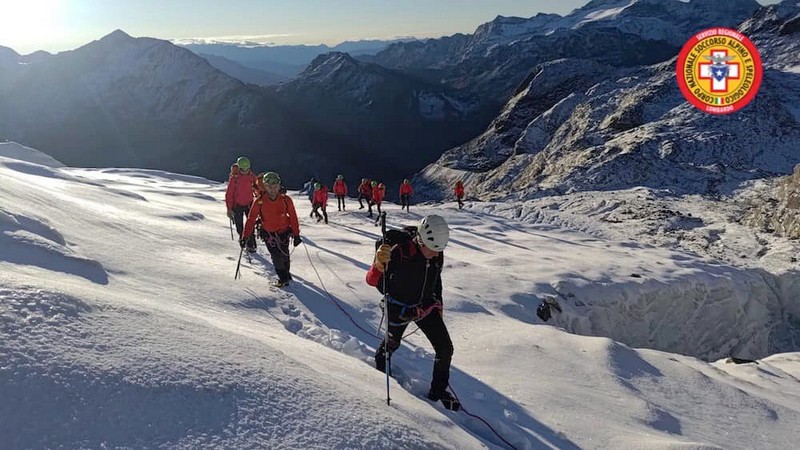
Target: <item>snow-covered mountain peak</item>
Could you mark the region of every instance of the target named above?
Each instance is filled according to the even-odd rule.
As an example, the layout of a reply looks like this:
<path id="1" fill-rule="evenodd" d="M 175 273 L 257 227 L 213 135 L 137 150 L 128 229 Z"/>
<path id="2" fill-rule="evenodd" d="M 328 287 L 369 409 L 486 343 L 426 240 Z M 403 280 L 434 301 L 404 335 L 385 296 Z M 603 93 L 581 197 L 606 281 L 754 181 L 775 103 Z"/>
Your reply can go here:
<path id="1" fill-rule="evenodd" d="M 157 49 L 163 51 L 171 51 L 178 50 L 193 55 L 192 53 L 172 44 L 168 41 L 164 40 L 146 37 L 134 38 L 121 30 L 117 30 L 109 34 L 77 49 L 72 52 L 65 52 L 97 57 L 99 56 L 113 58 L 117 57 L 120 58 L 127 58 L 134 57 L 133 53 L 139 55 Z"/>
<path id="2" fill-rule="evenodd" d="M 800 3 L 796 0 L 785 0 L 785 1 L 762 8 L 740 25 L 739 30 L 749 35 L 753 35 L 757 33 L 768 32 L 777 33 L 783 35 L 795 33 L 800 31 Z M 769 57 L 769 54 L 761 56 Z"/>
<path id="3" fill-rule="evenodd" d="M 579 8 L 577 8 L 568 14 L 566 17 L 596 13 L 601 11 L 608 10 L 622 9 L 637 2 L 637 0 L 593 0 Z"/>
<path id="4" fill-rule="evenodd" d="M 330 52 L 316 57 L 306 69 L 291 82 L 284 85 L 280 88 L 284 92 L 294 89 L 308 90 L 313 85 L 329 90 L 330 94 L 353 98 L 364 104 L 370 103 L 372 98 L 371 89 L 379 83 L 385 83 L 392 84 L 390 80 L 394 80 L 399 76 L 387 69 L 375 64 L 358 61 L 346 52 Z"/>
<path id="5" fill-rule="evenodd" d="M 119 88 L 134 90 L 138 89 L 155 90 L 175 87 L 182 91 L 181 99 L 175 98 L 167 99 L 162 95 L 142 95 L 146 101 L 164 102 L 165 106 L 178 100 L 179 105 L 183 99 L 189 101 L 203 89 L 207 90 L 206 95 L 216 95 L 209 88 L 225 90 L 241 86 L 241 82 L 213 68 L 206 60 L 187 49 L 172 44 L 165 40 L 143 37 L 135 39 L 120 29 L 98 40 L 70 52 L 60 53 L 57 57 L 62 65 L 65 63 L 73 69 L 82 72 L 95 83 L 94 89 L 120 84 Z M 182 108 L 188 106 L 184 104 L 173 107 Z M 141 77 L 146 72 L 147 77 Z"/>
<path id="6" fill-rule="evenodd" d="M 719 1 L 695 0 L 689 2 L 678 0 L 594 0 L 564 16 L 553 14 L 541 14 L 528 18 L 498 16 L 493 20 L 479 26 L 473 34 L 460 41 L 454 37 L 430 40 L 423 44 L 398 44 L 377 55 L 379 62 L 390 67 L 407 67 L 416 66 L 436 68 L 451 64 L 458 65 L 471 58 L 500 58 L 496 65 L 504 66 L 509 57 L 523 58 L 523 54 L 539 63 L 545 60 L 535 58 L 553 48 L 562 57 L 569 56 L 560 50 L 560 44 L 573 37 L 577 41 L 570 44 L 575 57 L 574 47 L 592 45 L 602 42 L 614 33 L 635 36 L 644 41 L 636 47 L 655 44 L 673 47 L 677 51 L 694 32 L 712 26 L 735 27 L 760 7 L 756 0 L 737 0 L 725 3 L 725 7 L 721 9 Z M 559 33 L 556 43 L 543 38 Z M 660 53 L 644 48 L 643 53 Z"/>
<path id="7" fill-rule="evenodd" d="M 120 48 L 124 46 L 136 45 L 137 43 L 141 43 L 143 38 L 135 38 L 120 29 L 114 31 L 76 50 L 88 47 L 93 48 L 106 49 L 111 50 L 115 48 Z"/>
<path id="8" fill-rule="evenodd" d="M 705 27 L 714 26 L 733 27 L 759 9 L 760 5 L 754 0 L 736 0 L 725 3 L 725 7 L 721 9 L 719 1 L 709 0 L 692 0 L 687 2 L 679 0 L 596 0 L 572 12 L 558 25 L 569 28 L 590 27 L 603 28 L 613 28 L 648 39 L 667 42 L 680 47 L 691 34 Z"/>
<path id="9" fill-rule="evenodd" d="M 104 40 L 116 41 L 132 39 L 132 36 L 120 29 L 117 29 L 100 39 L 101 41 Z"/>
<path id="10" fill-rule="evenodd" d="M 529 18 L 497 16 L 493 21 L 480 25 L 475 31 L 473 37 L 473 42 L 486 44 L 498 41 L 512 39 L 516 37 L 534 34 L 544 34 L 553 30 L 548 25 L 561 18 L 561 16 L 554 14 L 545 14 L 541 13 Z"/>
<path id="11" fill-rule="evenodd" d="M 346 70 L 357 70 L 364 65 L 355 59 L 347 53 L 341 52 L 330 52 L 316 57 L 303 72 L 300 76 L 325 76 L 337 71 Z"/>
<path id="12" fill-rule="evenodd" d="M 285 94 L 291 92 L 305 96 L 314 91 L 330 99 L 342 100 L 351 104 L 347 108 L 354 106 L 361 112 L 373 112 L 395 102 L 401 102 L 404 108 L 413 111 L 418 111 L 419 117 L 434 121 L 461 116 L 470 106 L 448 95 L 445 90 L 436 85 L 420 80 L 398 71 L 388 69 L 376 64 L 359 61 L 347 53 L 339 52 L 330 52 L 319 56 L 295 79 L 280 86 L 279 91 Z"/>

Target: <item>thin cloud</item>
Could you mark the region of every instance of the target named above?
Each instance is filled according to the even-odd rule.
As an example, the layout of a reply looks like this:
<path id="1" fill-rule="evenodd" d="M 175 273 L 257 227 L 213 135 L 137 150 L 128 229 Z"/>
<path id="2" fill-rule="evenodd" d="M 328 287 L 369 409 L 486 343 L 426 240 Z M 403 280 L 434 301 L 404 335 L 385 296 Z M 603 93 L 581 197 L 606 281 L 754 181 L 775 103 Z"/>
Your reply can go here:
<path id="1" fill-rule="evenodd" d="M 273 45 L 275 39 L 284 39 L 299 36 L 295 34 L 264 34 L 262 35 L 239 35 L 189 38 L 183 38 L 173 39 L 172 42 L 179 45 L 200 44 L 225 44 L 248 45 Z"/>

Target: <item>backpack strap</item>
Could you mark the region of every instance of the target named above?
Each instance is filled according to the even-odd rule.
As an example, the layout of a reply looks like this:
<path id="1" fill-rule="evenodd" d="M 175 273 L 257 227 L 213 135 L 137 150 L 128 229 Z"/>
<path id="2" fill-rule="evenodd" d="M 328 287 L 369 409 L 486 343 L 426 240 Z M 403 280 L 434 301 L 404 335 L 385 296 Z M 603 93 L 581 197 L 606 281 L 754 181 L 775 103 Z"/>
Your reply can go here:
<path id="1" fill-rule="evenodd" d="M 402 246 L 401 248 L 401 256 L 406 258 L 410 258 L 416 255 L 417 251 L 413 238 L 412 238 L 405 242 L 406 252 L 408 253 L 404 253 Z"/>

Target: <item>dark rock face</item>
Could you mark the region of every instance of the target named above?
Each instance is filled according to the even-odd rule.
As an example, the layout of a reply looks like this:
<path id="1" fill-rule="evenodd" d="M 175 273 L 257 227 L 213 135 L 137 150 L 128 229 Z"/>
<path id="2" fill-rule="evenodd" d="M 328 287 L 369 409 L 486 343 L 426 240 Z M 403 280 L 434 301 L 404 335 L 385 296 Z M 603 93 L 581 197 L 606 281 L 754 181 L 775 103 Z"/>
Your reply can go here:
<path id="1" fill-rule="evenodd" d="M 771 195 L 766 202 L 760 202 L 750 205 L 750 209 L 743 219 L 744 223 L 758 229 L 794 239 L 800 239 L 800 165 L 798 165 L 791 176 L 784 177 L 779 180 L 771 191 Z"/>

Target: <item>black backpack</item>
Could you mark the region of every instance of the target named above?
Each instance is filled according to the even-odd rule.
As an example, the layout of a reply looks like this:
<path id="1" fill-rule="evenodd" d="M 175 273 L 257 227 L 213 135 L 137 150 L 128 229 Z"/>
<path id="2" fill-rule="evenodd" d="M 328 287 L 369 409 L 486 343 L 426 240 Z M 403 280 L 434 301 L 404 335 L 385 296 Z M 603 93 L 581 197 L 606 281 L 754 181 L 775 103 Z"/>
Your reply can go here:
<path id="1" fill-rule="evenodd" d="M 386 231 L 385 241 L 381 238 L 377 239 L 375 243 L 375 249 L 377 250 L 381 245 L 385 243 L 393 247 L 398 244 L 401 245 L 401 253 L 405 255 L 409 254 L 409 249 L 413 247 L 413 239 L 416 235 L 417 231 L 417 226 L 405 226 L 401 229 L 391 229 Z"/>

